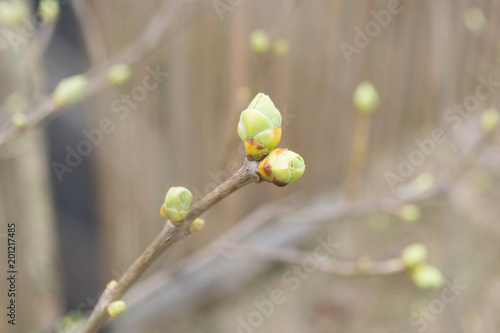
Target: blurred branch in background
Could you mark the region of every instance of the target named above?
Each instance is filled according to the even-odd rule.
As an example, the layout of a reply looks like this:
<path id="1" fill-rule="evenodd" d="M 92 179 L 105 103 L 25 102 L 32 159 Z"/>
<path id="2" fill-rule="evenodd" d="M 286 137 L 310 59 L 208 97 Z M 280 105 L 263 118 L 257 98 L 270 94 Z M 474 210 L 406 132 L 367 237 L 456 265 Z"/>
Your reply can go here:
<path id="1" fill-rule="evenodd" d="M 218 290 L 217 297 L 236 289 L 265 269 L 264 261 L 276 261 L 291 264 L 303 264 L 304 259 L 316 257 L 313 252 L 302 251 L 292 248 L 303 243 L 308 239 L 323 233 L 323 227 L 351 219 L 358 219 L 380 211 L 395 211 L 406 203 L 420 203 L 424 201 L 434 201 L 451 189 L 459 176 L 473 165 L 469 164 L 471 154 L 480 155 L 492 133 L 487 132 L 456 160 L 451 169 L 461 171 L 452 173 L 445 171 L 437 178 L 435 183 L 423 191 L 412 183 L 400 188 L 392 195 L 382 198 L 375 198 L 353 204 L 325 197 L 311 198 L 306 202 L 296 195 L 262 207 L 250 214 L 208 245 L 170 268 L 156 273 L 140 282 L 130 291 L 127 302 L 133 310 L 125 317 L 121 318 L 112 325 L 119 330 L 128 329 L 132 332 L 143 325 L 147 325 L 148 319 L 160 314 L 173 318 L 186 307 L 193 306 L 200 306 L 201 299 L 208 303 L 213 296 L 209 290 Z M 331 258 L 318 264 L 319 269 L 322 273 L 344 276 L 364 276 L 397 274 L 407 270 L 400 257 L 383 261 L 374 261 L 365 255 L 355 262 L 342 262 Z M 161 310 L 166 308 L 175 309 L 183 305 L 182 309 L 174 310 L 167 315 Z M 230 276 L 231 283 L 219 285 Z M 174 295 L 176 290 L 183 290 L 182 295 Z M 339 194 L 333 197 L 340 198 Z"/>
<path id="2" fill-rule="evenodd" d="M 86 98 L 100 92 L 111 83 L 107 81 L 107 71 L 113 64 L 132 64 L 140 59 L 152 49 L 175 19 L 175 16 L 182 4 L 182 0 L 177 0 L 172 3 L 166 0 L 158 10 L 156 15 L 152 18 L 150 23 L 138 39 L 131 43 L 120 52 L 108 58 L 105 62 L 90 69 L 85 75 L 89 79 L 80 93 L 78 91 L 78 100 Z M 43 97 L 41 102 L 36 102 L 26 113 L 27 115 L 21 126 L 12 125 L 7 129 L 2 129 L 0 133 L 0 147 L 6 143 L 12 140 L 23 131 L 37 125 L 51 116 L 61 109 L 61 105 L 54 101 L 52 96 Z M 92 41 L 92 45 L 89 45 L 94 58 L 100 57 L 104 51 L 101 46 L 96 46 L 93 37 L 88 39 Z M 0 109 L 0 113 L 8 113 L 4 110 Z M 82 11 L 79 15 L 83 15 L 83 7 Z"/>
<path id="3" fill-rule="evenodd" d="M 397 258 L 376 262 L 366 256 L 360 258 L 355 262 L 345 262 L 329 259 L 322 258 L 318 259 L 318 264 L 314 263 L 310 269 L 314 270 L 318 269 L 323 273 L 347 277 L 360 276 L 382 276 L 401 273 L 406 269 L 401 258 Z M 245 246 L 227 246 L 226 251 L 230 252 L 232 257 L 236 259 L 241 258 L 253 258 L 266 261 L 284 262 L 290 264 L 306 265 L 309 260 L 319 257 L 317 253 L 288 248 L 269 248 Z M 315 265 L 318 265 L 317 269 Z"/>

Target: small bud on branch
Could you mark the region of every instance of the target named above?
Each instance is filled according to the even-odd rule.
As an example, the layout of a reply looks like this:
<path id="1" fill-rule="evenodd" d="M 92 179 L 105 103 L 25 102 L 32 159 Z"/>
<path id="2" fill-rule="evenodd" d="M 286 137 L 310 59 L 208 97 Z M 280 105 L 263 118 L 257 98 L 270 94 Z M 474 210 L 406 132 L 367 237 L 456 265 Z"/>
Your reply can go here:
<path id="1" fill-rule="evenodd" d="M 111 290 L 116 286 L 117 282 L 116 280 L 113 280 L 109 282 L 106 286 L 106 290 Z"/>
<path id="2" fill-rule="evenodd" d="M 271 182 L 278 186 L 285 186 L 288 184 L 293 182 L 301 177 L 305 170 L 305 163 L 301 156 L 285 148 L 279 148 L 274 150 L 263 160 L 259 163 L 259 173 L 264 180 Z"/>
<path id="3" fill-rule="evenodd" d="M 74 103 L 80 100 L 83 96 L 83 91 L 87 84 L 87 78 L 83 74 L 77 75 L 63 79 L 59 83 L 56 87 L 52 95 L 52 99 L 55 104 L 59 107 Z"/>
<path id="4" fill-rule="evenodd" d="M 484 112 L 481 118 L 481 122 L 482 126 L 485 131 L 490 131 L 494 129 L 498 124 L 500 116 L 498 110 L 494 108 L 489 108 L 484 111 Z"/>
<path id="5" fill-rule="evenodd" d="M 167 193 L 165 199 L 164 203 L 161 207 L 160 214 L 165 218 L 173 222 L 179 222 L 183 220 L 188 214 L 191 207 L 191 203 L 193 198 L 192 193 L 187 189 L 183 187 L 171 187 Z"/>
<path id="6" fill-rule="evenodd" d="M 58 1 L 54 0 L 41 0 L 39 5 L 38 12 L 43 22 L 53 24 L 58 20 L 60 12 L 60 7 Z"/>
<path id="7" fill-rule="evenodd" d="M 246 110 L 241 113 L 237 130 L 240 139 L 244 141 L 246 151 L 248 155 L 261 155 L 269 152 L 280 143 L 282 133 L 281 128 L 282 118 L 279 111 L 269 97 L 263 93 L 259 93 L 251 102 Z"/>
<path id="8" fill-rule="evenodd" d="M 196 218 L 192 223 L 189 228 L 189 233 L 191 234 L 195 233 L 199 231 L 204 227 L 205 223 L 206 222 L 202 219 L 200 218 Z"/>
<path id="9" fill-rule="evenodd" d="M 439 288 L 443 286 L 445 281 L 443 276 L 439 270 L 435 267 L 427 264 L 422 264 L 417 267 L 411 271 L 411 277 L 413 281 L 419 288 L 424 289 L 435 288 Z"/>
<path id="10" fill-rule="evenodd" d="M 402 252 L 401 257 L 406 267 L 411 269 L 416 267 L 424 263 L 427 259 L 427 250 L 424 245 L 420 243 L 416 243 L 409 246 L 405 248 Z"/>
<path id="11" fill-rule="evenodd" d="M 22 130 L 26 128 L 27 124 L 27 118 L 25 114 L 20 112 L 16 112 L 12 117 L 12 122 L 14 126 L 20 130 Z"/>
<path id="12" fill-rule="evenodd" d="M 362 81 L 356 88 L 354 92 L 353 97 L 354 104 L 361 114 L 368 115 L 374 112 L 378 107 L 380 102 L 378 93 L 376 89 L 372 83 L 368 81 Z"/>
<path id="13" fill-rule="evenodd" d="M 131 71 L 130 66 L 129 66 L 125 64 L 116 64 L 111 67 L 108 71 L 107 76 L 108 80 L 112 85 L 119 86 L 123 85 L 128 82 L 131 76 Z"/>
<path id="14" fill-rule="evenodd" d="M 261 29 L 257 29 L 257 30 L 252 31 L 249 38 L 250 46 L 253 52 L 257 53 L 258 54 L 263 54 L 268 52 L 270 43 L 269 37 L 266 31 Z"/>
<path id="15" fill-rule="evenodd" d="M 109 304 L 106 309 L 108 313 L 111 317 L 116 317 L 120 314 L 124 312 L 126 310 L 126 306 L 124 301 L 120 300 L 116 301 L 115 301 Z"/>
<path id="16" fill-rule="evenodd" d="M 23 1 L 15 0 L 17 1 L 7 2 L 4 1 L 0 2 L 0 24 L 7 26 L 12 26 L 24 24 L 28 17 L 28 9 Z"/>

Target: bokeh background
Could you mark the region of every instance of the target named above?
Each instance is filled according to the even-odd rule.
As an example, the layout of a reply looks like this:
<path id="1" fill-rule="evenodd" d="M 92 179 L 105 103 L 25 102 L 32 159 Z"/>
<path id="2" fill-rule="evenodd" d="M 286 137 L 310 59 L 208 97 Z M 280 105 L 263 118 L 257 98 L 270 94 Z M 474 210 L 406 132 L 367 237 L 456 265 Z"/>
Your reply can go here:
<path id="1" fill-rule="evenodd" d="M 41 24 L 35 15 L 37 3 L 25 2 L 31 12 L 14 24 L 2 23 L 0 67 L 1 132 L 11 130 L 13 115 L 23 112 L 30 120 L 49 99 L 54 88 L 63 78 L 85 72 L 92 84 L 80 102 L 62 108 L 38 126 L 27 129 L 0 147 L 1 276 L 7 271 L 7 223 L 16 223 L 18 279 L 17 324 L 14 329 L 2 315 L 1 332 L 78 332 L 83 316 L 88 315 L 107 282 L 120 276 L 162 228 L 164 221 L 157 213 L 170 186 L 187 186 L 198 198 L 232 175 L 245 160 L 244 150 L 235 130 L 240 113 L 258 91 L 268 94 L 283 114 L 283 137 L 280 144 L 302 155 L 308 168 L 300 180 L 282 189 L 267 183 L 248 185 L 205 213 L 206 228 L 169 249 L 124 298 L 129 310 L 103 327 L 103 332 L 449 332 L 482 333 L 499 331 L 500 289 L 499 255 L 499 138 L 495 130 L 485 131 L 483 111 L 500 106 L 500 2 L 489 0 L 354 1 L 256 0 L 72 1 L 61 2 L 59 20 L 54 24 Z M 367 262 L 398 258 L 405 246 L 421 242 L 428 248 L 429 260 L 455 288 L 453 301 L 443 302 L 451 294 L 449 285 L 432 289 L 419 289 L 405 272 L 383 276 L 339 276 L 316 269 L 300 278 L 293 291 L 286 279 L 295 265 L 262 253 L 268 248 L 314 251 L 320 239 L 335 243 L 332 259 L 363 268 Z M 106 118 L 114 128 L 62 175 L 54 170 L 54 161 L 67 165 L 67 154 L 98 129 Z M 353 102 L 353 92 L 362 81 L 371 81 L 379 93 L 380 105 L 372 115 L 362 115 Z M 131 79 L 119 88 L 105 83 L 107 66 L 117 62 L 131 65 Z M 249 43 L 250 34 L 259 28 L 269 37 L 268 51 L 260 53 Z M 437 128 L 447 137 L 425 155 L 415 140 L 428 142 Z M 269 313 L 258 308 L 278 288 L 286 299 Z M 158 77 L 158 85 L 141 96 L 140 89 L 156 70 L 167 74 Z M 425 156 L 402 177 L 399 168 L 413 155 Z M 7 281 L 2 277 L 1 308 L 7 306 Z M 387 181 L 389 172 L 402 178 L 395 182 Z"/>

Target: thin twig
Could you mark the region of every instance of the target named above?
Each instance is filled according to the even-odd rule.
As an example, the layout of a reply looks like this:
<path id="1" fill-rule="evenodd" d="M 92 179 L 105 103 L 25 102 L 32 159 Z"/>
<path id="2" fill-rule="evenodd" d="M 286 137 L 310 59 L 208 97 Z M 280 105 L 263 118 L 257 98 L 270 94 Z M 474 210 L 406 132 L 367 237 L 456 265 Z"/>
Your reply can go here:
<path id="1" fill-rule="evenodd" d="M 176 277 L 187 272 L 194 267 L 199 267 L 205 263 L 213 263 L 221 254 L 226 244 L 238 244 L 243 242 L 245 238 L 252 234 L 257 229 L 264 226 L 278 217 L 283 216 L 297 208 L 289 202 L 297 203 L 297 195 L 290 195 L 290 196 L 270 204 L 263 205 L 256 209 L 239 221 L 233 226 L 225 231 L 207 245 L 199 249 L 194 253 L 178 262 L 154 273 L 134 285 L 127 295 L 127 305 L 133 306 L 153 294 L 159 293 L 161 289 L 166 287 Z"/>
<path id="2" fill-rule="evenodd" d="M 154 240 L 131 266 L 127 269 L 114 288 L 104 291 L 92 312 L 89 319 L 81 333 L 95 333 L 105 322 L 109 317 L 106 310 L 107 305 L 111 302 L 122 298 L 125 293 L 140 277 L 154 261 L 161 254 L 174 243 L 189 235 L 189 227 L 194 220 L 215 204 L 233 192 L 250 183 L 255 182 L 261 182 L 260 178 L 257 174 L 258 166 L 258 162 L 245 160 L 244 166 L 235 174 L 225 182 L 220 185 L 194 205 L 182 225 L 175 227 L 170 227 L 168 222 L 163 229 Z"/>

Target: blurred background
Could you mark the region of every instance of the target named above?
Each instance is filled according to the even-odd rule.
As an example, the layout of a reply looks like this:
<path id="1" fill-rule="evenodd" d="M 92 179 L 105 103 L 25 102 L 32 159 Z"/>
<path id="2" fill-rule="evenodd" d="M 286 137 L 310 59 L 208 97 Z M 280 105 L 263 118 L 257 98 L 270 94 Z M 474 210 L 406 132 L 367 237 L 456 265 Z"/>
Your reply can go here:
<path id="1" fill-rule="evenodd" d="M 249 184 L 205 213 L 206 228 L 168 249 L 124 297 L 128 311 L 104 325 L 102 332 L 395 332 L 496 332 L 500 330 L 499 212 L 499 138 L 496 132 L 500 102 L 500 2 L 489 0 L 372 0 L 360 1 L 242 0 L 84 1 L 41 2 L 15 1 L 0 1 L 0 191 L 2 275 L 7 276 L 7 223 L 16 223 L 17 321 L 13 328 L 2 315 L 0 332 L 77 332 L 108 282 L 119 277 L 164 226 L 158 211 L 170 186 L 186 186 L 197 200 L 238 170 L 246 156 L 236 131 L 239 115 L 258 91 L 269 95 L 283 115 L 283 136 L 279 146 L 294 150 L 306 160 L 307 169 L 302 179 L 281 189 L 269 183 Z M 415 270 L 398 267 L 402 249 L 419 242 L 427 248 L 428 264 L 438 268 L 446 282 L 416 276 Z M 336 269 L 325 270 L 315 255 L 322 248 Z M 1 308 L 8 306 L 8 281 L 2 277 Z M 394 271 L 384 272 L 387 263 L 396 263 Z M 66 87 L 61 87 L 61 79 L 74 77 Z"/>

